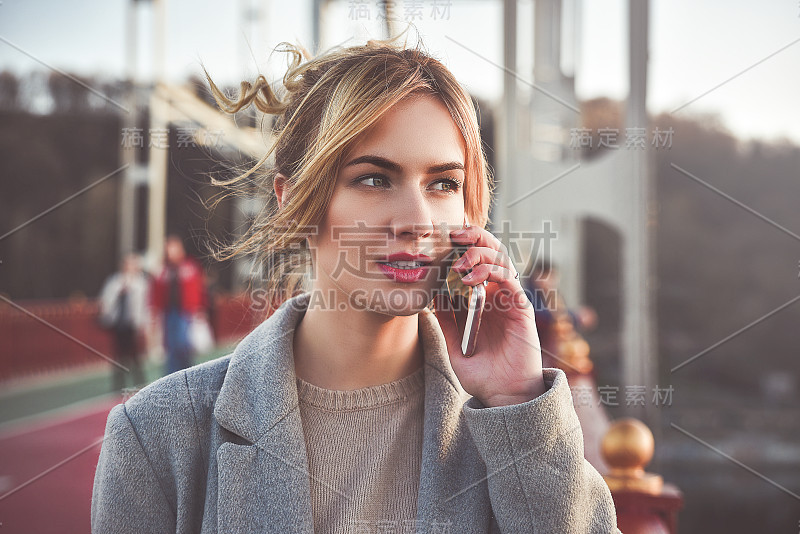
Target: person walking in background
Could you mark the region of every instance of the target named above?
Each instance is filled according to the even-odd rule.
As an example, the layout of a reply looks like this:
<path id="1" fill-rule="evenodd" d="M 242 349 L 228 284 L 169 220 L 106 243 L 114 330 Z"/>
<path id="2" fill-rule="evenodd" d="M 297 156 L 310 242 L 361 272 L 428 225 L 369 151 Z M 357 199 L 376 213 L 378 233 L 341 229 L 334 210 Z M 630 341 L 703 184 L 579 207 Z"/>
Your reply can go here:
<path id="1" fill-rule="evenodd" d="M 181 238 L 176 235 L 168 235 L 165 245 L 165 262 L 161 272 L 153 279 L 151 305 L 154 312 L 162 316 L 164 346 L 166 353 L 166 373 L 168 374 L 190 367 L 193 363 L 194 350 L 192 345 L 190 331 L 193 321 L 207 321 L 205 316 L 207 303 L 204 274 L 198 262 L 186 254 Z"/>
<path id="2" fill-rule="evenodd" d="M 147 305 L 149 285 L 147 276 L 140 267 L 139 257 L 135 254 L 125 256 L 120 266 L 120 271 L 113 274 L 106 280 L 100 295 L 100 323 L 113 335 L 114 357 L 121 366 L 113 366 L 112 381 L 114 391 L 121 391 L 125 385 L 125 376 L 129 374 L 132 378 L 132 386 L 137 387 L 145 382 L 140 360 L 144 345 L 145 330 L 149 320 L 149 313 Z"/>

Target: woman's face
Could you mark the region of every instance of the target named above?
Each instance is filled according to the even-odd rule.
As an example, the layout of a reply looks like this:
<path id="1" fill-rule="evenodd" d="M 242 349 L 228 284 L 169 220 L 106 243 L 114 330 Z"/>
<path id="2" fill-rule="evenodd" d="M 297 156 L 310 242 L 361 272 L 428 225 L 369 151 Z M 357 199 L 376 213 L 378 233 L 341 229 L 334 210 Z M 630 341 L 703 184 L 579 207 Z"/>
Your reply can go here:
<path id="1" fill-rule="evenodd" d="M 341 309 L 343 293 L 349 296 L 349 305 L 391 315 L 411 315 L 424 309 L 443 282 L 451 248 L 448 230 L 463 226 L 465 210 L 463 191 L 466 150 L 463 138 L 444 104 L 434 96 L 413 96 L 397 104 L 366 132 L 360 138 L 342 161 L 333 195 L 318 234 L 310 240 L 315 268 L 314 290 L 322 290 L 325 297 L 336 294 Z"/>

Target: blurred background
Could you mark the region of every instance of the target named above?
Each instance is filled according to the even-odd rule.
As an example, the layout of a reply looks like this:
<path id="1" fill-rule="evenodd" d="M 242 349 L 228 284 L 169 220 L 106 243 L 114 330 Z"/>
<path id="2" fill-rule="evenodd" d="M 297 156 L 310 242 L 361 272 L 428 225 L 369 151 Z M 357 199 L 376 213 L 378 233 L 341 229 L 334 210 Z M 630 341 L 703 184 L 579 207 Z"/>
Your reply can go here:
<path id="1" fill-rule="evenodd" d="M 486 149 L 498 183 L 490 227 L 508 246 L 536 304 L 546 363 L 567 370 L 585 438 L 587 458 L 608 478 L 623 532 L 797 532 L 800 519 L 800 350 L 795 329 L 800 321 L 800 112 L 800 6 L 797 1 L 579 0 L 260 1 L 152 0 L 107 2 L 2 1 L 0 8 L 0 521 L 6 532 L 87 532 L 91 489 L 108 410 L 168 371 L 224 355 L 269 312 L 250 258 L 216 262 L 208 245 L 236 237 L 263 206 L 267 192 L 254 188 L 252 198 L 221 198 L 209 177 L 225 178 L 262 157 L 270 140 L 270 119 L 247 109 L 231 117 L 216 109 L 203 76 L 203 67 L 230 95 L 260 74 L 279 84 L 287 56 L 274 50 L 281 41 L 301 44 L 313 54 L 404 32 L 447 65 L 475 99 Z"/>

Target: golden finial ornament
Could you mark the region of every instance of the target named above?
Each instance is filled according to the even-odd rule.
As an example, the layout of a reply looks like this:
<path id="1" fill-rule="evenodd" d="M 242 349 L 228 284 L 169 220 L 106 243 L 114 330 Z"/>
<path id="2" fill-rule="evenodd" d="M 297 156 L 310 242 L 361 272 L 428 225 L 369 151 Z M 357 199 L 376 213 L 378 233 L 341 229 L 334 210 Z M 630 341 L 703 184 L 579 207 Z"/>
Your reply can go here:
<path id="1" fill-rule="evenodd" d="M 632 418 L 624 418 L 612 422 L 601 443 L 601 453 L 610 470 L 604 477 L 611 491 L 633 491 L 659 495 L 663 487 L 663 478 L 659 475 L 645 472 L 644 468 L 651 461 L 654 451 L 654 440 L 653 435 L 649 428 L 639 420 Z"/>

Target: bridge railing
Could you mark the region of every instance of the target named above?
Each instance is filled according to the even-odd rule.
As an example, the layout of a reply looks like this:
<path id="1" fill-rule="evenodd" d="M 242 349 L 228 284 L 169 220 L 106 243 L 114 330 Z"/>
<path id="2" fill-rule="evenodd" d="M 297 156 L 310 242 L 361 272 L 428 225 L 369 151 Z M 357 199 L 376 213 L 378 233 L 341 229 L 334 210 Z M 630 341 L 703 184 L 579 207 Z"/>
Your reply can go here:
<path id="1" fill-rule="evenodd" d="M 0 382 L 18 378 L 55 373 L 67 370 L 108 364 L 104 357 L 111 358 L 113 349 L 111 335 L 100 326 L 97 320 L 99 309 L 98 300 L 81 298 L 68 300 L 34 301 L 17 301 L 16 306 L 0 301 Z M 246 335 L 265 315 L 265 311 L 255 311 L 246 295 L 215 295 L 211 325 L 217 344 L 229 343 Z"/>
<path id="2" fill-rule="evenodd" d="M 611 421 L 601 404 L 593 373 L 594 366 L 589 357 L 589 345 L 575 330 L 563 313 L 544 327 L 551 329 L 542 337 L 548 342 L 542 347 L 544 364 L 561 368 L 566 374 L 575 399 L 576 390 L 591 396 L 584 402 L 575 402 L 575 409 L 581 425 L 584 439 L 584 456 L 604 477 L 611 491 L 617 511 L 618 527 L 624 534 L 677 534 L 677 512 L 683 506 L 683 496 L 678 488 L 663 481 L 660 475 L 646 472 L 645 468 L 653 457 L 655 444 L 653 434 L 645 424 L 633 418 L 625 418 Z"/>

